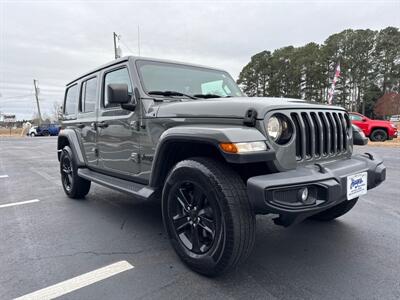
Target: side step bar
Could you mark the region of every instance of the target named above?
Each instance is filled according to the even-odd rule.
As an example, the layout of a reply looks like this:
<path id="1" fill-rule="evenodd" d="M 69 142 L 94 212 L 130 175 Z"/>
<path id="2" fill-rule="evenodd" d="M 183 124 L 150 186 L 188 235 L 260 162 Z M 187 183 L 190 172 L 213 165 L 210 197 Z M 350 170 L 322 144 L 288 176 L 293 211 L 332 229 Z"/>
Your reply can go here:
<path id="1" fill-rule="evenodd" d="M 133 195 L 138 198 L 147 200 L 151 198 L 155 193 L 154 189 L 142 184 L 133 182 L 126 180 L 109 176 L 101 173 L 90 170 L 86 168 L 78 168 L 78 176 L 115 190 Z"/>

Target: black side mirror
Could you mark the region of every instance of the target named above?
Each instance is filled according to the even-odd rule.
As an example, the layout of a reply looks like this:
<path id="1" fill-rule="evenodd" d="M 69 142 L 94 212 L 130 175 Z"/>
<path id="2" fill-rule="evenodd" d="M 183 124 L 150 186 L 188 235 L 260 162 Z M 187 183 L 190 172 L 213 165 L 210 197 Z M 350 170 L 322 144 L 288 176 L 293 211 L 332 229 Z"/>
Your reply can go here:
<path id="1" fill-rule="evenodd" d="M 137 87 L 134 88 L 134 89 L 132 98 L 130 103 L 125 104 L 121 104 L 121 107 L 126 110 L 133 111 L 135 111 L 137 103 L 139 102 L 141 97 L 140 98 L 140 93 Z"/>
<path id="2" fill-rule="evenodd" d="M 366 122 L 368 120 L 366 118 L 362 118 L 362 122 Z"/>
<path id="3" fill-rule="evenodd" d="M 126 104 L 130 102 L 130 98 L 128 91 L 128 85 L 126 84 L 108 84 L 107 87 L 108 102 L 111 103 Z"/>

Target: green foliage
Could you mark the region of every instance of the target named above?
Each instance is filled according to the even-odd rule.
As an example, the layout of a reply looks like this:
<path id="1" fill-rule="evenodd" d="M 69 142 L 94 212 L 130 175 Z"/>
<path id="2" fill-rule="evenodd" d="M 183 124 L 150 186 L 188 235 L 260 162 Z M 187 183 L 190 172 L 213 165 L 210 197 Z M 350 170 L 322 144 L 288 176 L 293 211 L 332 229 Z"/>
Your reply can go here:
<path id="1" fill-rule="evenodd" d="M 251 57 L 250 62 L 242 69 L 237 82 L 249 96 L 292 97 L 326 103 L 328 93 L 337 63 L 340 62 L 341 68 L 341 75 L 336 86 L 334 102 L 350 110 L 363 112 L 370 116 L 373 112 L 373 106 L 377 99 L 385 93 L 392 92 L 400 92 L 400 35 L 399 28 L 388 27 L 379 31 L 367 30 L 356 30 L 348 29 L 328 37 L 322 45 L 311 43 L 301 47 L 289 46 L 272 51 L 263 51 Z"/>

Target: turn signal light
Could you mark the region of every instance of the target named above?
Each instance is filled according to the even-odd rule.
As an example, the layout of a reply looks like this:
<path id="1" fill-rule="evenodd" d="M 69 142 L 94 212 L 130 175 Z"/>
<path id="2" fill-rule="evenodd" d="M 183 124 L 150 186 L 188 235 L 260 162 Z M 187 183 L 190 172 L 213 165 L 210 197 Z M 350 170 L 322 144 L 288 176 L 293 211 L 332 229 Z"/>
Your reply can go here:
<path id="1" fill-rule="evenodd" d="M 224 152 L 231 153 L 235 153 L 233 154 L 240 153 L 247 153 L 267 150 L 267 146 L 265 142 L 261 141 L 256 142 L 233 143 L 222 143 L 221 142 L 220 147 Z"/>
<path id="2" fill-rule="evenodd" d="M 231 143 L 221 143 L 220 145 L 221 149 L 225 152 L 232 153 L 238 153 L 238 150 L 235 144 Z"/>

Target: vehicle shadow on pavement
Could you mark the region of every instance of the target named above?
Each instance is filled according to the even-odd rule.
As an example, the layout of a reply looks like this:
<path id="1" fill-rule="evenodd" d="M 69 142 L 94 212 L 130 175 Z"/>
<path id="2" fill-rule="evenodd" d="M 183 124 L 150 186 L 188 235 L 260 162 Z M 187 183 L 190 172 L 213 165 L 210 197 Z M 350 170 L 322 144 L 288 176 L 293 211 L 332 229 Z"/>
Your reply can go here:
<path id="1" fill-rule="evenodd" d="M 237 270 L 216 280 L 222 289 L 226 289 L 233 295 L 240 295 L 242 286 L 254 285 L 254 289 L 259 291 L 261 287 L 267 293 L 279 298 L 283 296 L 301 298 L 315 298 L 316 293 L 320 294 L 320 289 L 328 288 L 333 281 L 337 284 L 348 284 L 354 279 L 354 275 L 359 272 L 359 265 L 354 256 L 354 251 L 364 251 L 362 247 L 363 242 L 358 229 L 340 219 L 326 223 L 308 220 L 288 228 L 275 226 L 269 216 L 258 216 L 257 221 L 256 243 L 253 251 L 246 263 Z M 259 293 L 249 297 L 260 297 Z M 339 299 L 341 294 L 336 294 Z"/>
<path id="2" fill-rule="evenodd" d="M 229 273 L 217 278 L 208 278 L 197 274 L 189 270 L 178 258 L 170 245 L 163 227 L 161 212 L 161 206 L 159 202 L 144 202 L 132 199 L 128 196 L 115 192 L 109 191 L 105 193 L 102 188 L 96 190 L 87 196 L 91 206 L 98 206 L 102 211 L 97 213 L 103 215 L 125 232 L 123 236 L 131 236 L 132 240 L 128 242 L 120 240 L 121 244 L 117 247 L 127 248 L 134 244 L 139 248 L 150 247 L 148 252 L 132 257 L 133 261 L 138 262 L 139 266 L 145 269 L 166 264 L 171 268 L 171 289 L 176 285 L 180 286 L 191 285 L 194 295 L 200 295 L 202 286 L 207 286 L 225 297 L 244 298 L 266 298 L 279 297 L 313 298 L 317 295 L 330 293 L 329 298 L 341 298 L 340 287 L 345 285 L 348 293 L 351 288 L 351 282 L 362 272 L 367 272 L 362 266 L 362 257 L 368 256 L 368 250 L 363 247 L 369 234 L 344 218 L 327 223 L 308 220 L 288 228 L 274 225 L 270 216 L 257 216 L 257 226 L 255 247 L 248 260 L 236 269 Z M 152 261 L 157 256 L 157 262 Z M 162 292 L 167 293 L 168 288 Z"/>

